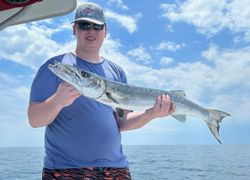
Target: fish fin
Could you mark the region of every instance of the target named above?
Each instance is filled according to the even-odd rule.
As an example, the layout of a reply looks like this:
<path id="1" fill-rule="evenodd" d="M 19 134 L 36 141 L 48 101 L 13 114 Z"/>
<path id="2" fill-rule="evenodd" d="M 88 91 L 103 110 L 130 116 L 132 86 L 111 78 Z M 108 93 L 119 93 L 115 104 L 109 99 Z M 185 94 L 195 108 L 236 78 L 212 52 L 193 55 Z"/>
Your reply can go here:
<path id="1" fill-rule="evenodd" d="M 212 133 L 219 143 L 222 144 L 222 142 L 220 138 L 219 130 L 220 128 L 219 123 L 222 122 L 223 118 L 228 117 L 226 116 L 231 116 L 231 115 L 225 112 L 219 110 L 211 109 L 207 109 L 209 113 L 210 118 L 209 122 L 206 121 L 209 128 Z"/>
<path id="2" fill-rule="evenodd" d="M 130 110 L 127 110 L 116 107 L 114 108 L 113 109 L 114 113 L 116 114 L 118 118 L 123 118 L 127 113 L 132 112 L 134 111 Z"/>
<path id="3" fill-rule="evenodd" d="M 121 119 L 124 115 L 124 110 L 119 108 L 114 108 L 114 110 Z"/>
<path id="4" fill-rule="evenodd" d="M 169 92 L 179 96 L 184 97 L 186 97 L 185 91 L 183 90 L 173 90 Z"/>
<path id="5" fill-rule="evenodd" d="M 109 99 L 118 104 L 120 103 L 112 97 L 111 93 L 107 92 L 105 93 L 108 98 Z"/>
<path id="6" fill-rule="evenodd" d="M 186 121 L 186 115 L 172 115 L 172 117 L 179 121 L 183 123 Z"/>

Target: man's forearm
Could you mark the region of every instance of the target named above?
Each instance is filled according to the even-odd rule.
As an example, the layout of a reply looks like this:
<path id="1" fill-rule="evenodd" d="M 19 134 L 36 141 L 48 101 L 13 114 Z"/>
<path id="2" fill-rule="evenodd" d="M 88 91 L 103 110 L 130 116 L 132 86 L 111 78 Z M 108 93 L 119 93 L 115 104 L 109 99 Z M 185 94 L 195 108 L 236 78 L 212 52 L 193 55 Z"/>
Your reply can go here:
<path id="1" fill-rule="evenodd" d="M 136 129 L 143 127 L 144 125 L 153 119 L 154 118 L 150 116 L 149 112 L 145 111 L 143 112 L 130 112 L 125 115 L 124 118 L 120 119 L 118 124 L 119 124 L 120 131 L 124 131 Z"/>
<path id="2" fill-rule="evenodd" d="M 41 103 L 31 103 L 28 108 L 28 112 L 29 122 L 31 126 L 35 128 L 40 127 L 46 126 L 53 122 L 56 117 L 61 110 L 62 108 L 54 103 L 52 97 Z"/>

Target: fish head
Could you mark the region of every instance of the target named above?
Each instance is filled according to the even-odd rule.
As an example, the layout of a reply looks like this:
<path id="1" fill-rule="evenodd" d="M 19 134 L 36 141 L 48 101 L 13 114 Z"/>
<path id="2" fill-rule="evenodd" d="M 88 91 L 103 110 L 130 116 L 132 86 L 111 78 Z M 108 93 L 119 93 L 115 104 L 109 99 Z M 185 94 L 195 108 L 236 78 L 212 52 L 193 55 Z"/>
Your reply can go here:
<path id="1" fill-rule="evenodd" d="M 84 95 L 91 98 L 98 98 L 104 94 L 106 86 L 105 81 L 93 73 L 87 71 L 70 65 L 55 61 L 54 64 L 51 64 L 48 66 L 51 71 L 60 78 L 72 85 L 80 92 Z"/>
<path id="2" fill-rule="evenodd" d="M 55 61 L 54 64 L 49 64 L 49 69 L 56 75 L 65 81 L 73 85 L 74 82 L 74 85 L 80 85 L 82 80 L 81 73 L 80 69 L 76 68 L 72 66 Z"/>

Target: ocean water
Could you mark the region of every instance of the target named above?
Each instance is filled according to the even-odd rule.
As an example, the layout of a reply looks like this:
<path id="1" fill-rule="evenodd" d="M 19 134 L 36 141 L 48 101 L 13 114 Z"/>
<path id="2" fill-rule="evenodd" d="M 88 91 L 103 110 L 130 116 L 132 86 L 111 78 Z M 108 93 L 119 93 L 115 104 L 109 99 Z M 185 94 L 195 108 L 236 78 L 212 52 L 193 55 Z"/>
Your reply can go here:
<path id="1" fill-rule="evenodd" d="M 124 146 L 124 152 L 128 158 L 130 163 L 130 169 L 132 174 L 133 180 L 200 180 L 250 180 L 250 145 L 227 145 L 189 146 L 179 145 L 177 146 Z M 26 147 L 22 148 L 18 147 L 19 148 L 0 148 L 0 180 L 36 180 L 41 179 L 41 173 L 43 157 L 43 148 Z"/>

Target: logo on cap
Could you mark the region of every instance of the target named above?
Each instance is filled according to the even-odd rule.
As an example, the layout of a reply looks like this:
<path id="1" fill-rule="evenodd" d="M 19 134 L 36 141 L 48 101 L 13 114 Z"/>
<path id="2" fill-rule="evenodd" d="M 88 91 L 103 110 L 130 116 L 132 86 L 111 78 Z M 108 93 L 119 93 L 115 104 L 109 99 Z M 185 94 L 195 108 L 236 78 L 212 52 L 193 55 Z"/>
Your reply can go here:
<path id="1" fill-rule="evenodd" d="M 94 13 L 93 9 L 89 8 L 85 8 L 87 9 L 83 9 L 83 14 L 87 15 L 85 16 L 90 16 L 94 14 Z"/>

